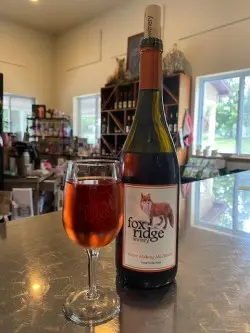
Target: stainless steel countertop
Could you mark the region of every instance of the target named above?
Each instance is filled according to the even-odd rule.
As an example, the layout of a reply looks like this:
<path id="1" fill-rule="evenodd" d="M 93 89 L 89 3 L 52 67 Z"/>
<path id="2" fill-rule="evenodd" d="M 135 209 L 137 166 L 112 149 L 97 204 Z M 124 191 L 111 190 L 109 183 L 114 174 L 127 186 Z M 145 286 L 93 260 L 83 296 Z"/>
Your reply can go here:
<path id="1" fill-rule="evenodd" d="M 62 304 L 71 291 L 81 287 L 87 283 L 87 259 L 83 249 L 71 243 L 63 229 L 59 212 L 11 222 L 6 225 L 0 225 L 0 333 L 30 333 L 63 332 L 128 333 L 239 333 L 250 332 L 250 191 L 240 186 L 245 185 L 250 186 L 250 171 L 234 175 L 193 183 L 191 187 L 183 186 L 183 191 L 188 190 L 187 198 L 181 200 L 180 247 L 179 269 L 176 284 L 165 290 L 154 291 L 137 294 L 122 292 L 121 297 L 121 311 L 120 316 L 105 324 L 91 329 L 77 326 L 66 321 L 62 313 Z M 99 283 L 115 286 L 114 243 L 101 251 L 98 275 Z"/>

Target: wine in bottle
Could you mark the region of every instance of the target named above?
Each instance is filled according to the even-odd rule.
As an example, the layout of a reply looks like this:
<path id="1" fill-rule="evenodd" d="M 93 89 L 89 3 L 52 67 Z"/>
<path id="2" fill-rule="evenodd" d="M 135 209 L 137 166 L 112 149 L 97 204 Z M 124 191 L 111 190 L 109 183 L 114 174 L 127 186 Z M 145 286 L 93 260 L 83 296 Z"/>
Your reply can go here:
<path id="1" fill-rule="evenodd" d="M 124 185 L 124 225 L 117 238 L 116 249 L 117 283 L 120 287 L 135 289 L 150 289 L 162 287 L 174 281 L 177 272 L 178 252 L 179 186 L 179 170 L 176 152 L 167 124 L 162 97 L 162 54 L 163 48 L 160 36 L 160 6 L 152 5 L 146 8 L 145 17 L 145 35 L 140 48 L 140 86 L 137 107 L 135 117 L 121 154 L 122 172 L 122 178 Z"/>

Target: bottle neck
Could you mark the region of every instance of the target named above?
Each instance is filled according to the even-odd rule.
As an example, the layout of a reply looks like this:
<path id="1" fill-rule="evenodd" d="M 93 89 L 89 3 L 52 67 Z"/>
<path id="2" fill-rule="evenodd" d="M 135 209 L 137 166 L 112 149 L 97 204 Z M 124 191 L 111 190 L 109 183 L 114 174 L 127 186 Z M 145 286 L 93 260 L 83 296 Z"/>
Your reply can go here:
<path id="1" fill-rule="evenodd" d="M 151 47 L 146 47 L 141 49 L 140 64 L 140 90 L 149 90 L 147 89 L 154 90 L 162 90 L 162 51 L 159 49 Z"/>

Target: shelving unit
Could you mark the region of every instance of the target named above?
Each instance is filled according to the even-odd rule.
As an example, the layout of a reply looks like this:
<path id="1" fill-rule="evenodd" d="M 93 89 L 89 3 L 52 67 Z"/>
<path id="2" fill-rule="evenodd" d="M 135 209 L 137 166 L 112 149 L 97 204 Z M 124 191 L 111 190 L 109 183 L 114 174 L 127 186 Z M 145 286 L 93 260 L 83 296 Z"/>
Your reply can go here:
<path id="1" fill-rule="evenodd" d="M 65 117 L 57 118 L 48 118 L 28 117 L 28 131 L 29 141 L 35 143 L 41 155 L 56 156 L 67 156 L 71 154 L 71 149 L 73 153 L 72 143 L 73 144 L 72 138 L 72 133 L 66 133 L 65 128 L 70 126 L 70 119 Z"/>
<path id="2" fill-rule="evenodd" d="M 101 116 L 101 156 L 108 156 L 119 157 L 123 145 L 125 141 L 130 127 L 132 123 L 132 117 L 134 116 L 136 108 L 136 102 L 139 86 L 139 81 L 134 81 L 134 82 L 116 85 L 105 87 L 101 89 L 101 105 L 102 109 Z"/>
<path id="3" fill-rule="evenodd" d="M 119 157 L 123 145 L 128 134 L 128 130 L 131 126 L 133 117 L 136 109 L 136 105 L 139 88 L 139 81 L 135 81 L 133 82 L 105 87 L 101 89 L 101 156 L 108 156 Z M 187 155 L 187 148 L 181 148 L 179 140 L 178 131 L 182 127 L 185 114 L 185 110 L 190 108 L 190 100 L 191 78 L 184 74 L 177 74 L 169 76 L 163 76 L 163 100 L 165 108 L 166 116 L 169 126 L 170 131 L 177 149 L 179 164 L 182 165 L 186 163 Z"/>

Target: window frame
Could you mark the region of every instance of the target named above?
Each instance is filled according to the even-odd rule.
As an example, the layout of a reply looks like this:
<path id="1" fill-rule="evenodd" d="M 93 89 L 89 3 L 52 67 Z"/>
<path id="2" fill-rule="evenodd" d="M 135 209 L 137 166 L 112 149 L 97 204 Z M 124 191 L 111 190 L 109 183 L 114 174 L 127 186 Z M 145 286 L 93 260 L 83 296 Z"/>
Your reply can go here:
<path id="1" fill-rule="evenodd" d="M 238 110 L 238 114 L 236 126 L 236 150 L 234 154 L 243 155 L 245 156 L 250 154 L 241 153 L 242 135 L 243 126 L 244 104 L 244 99 L 245 79 L 248 75 L 250 78 L 250 70 L 246 70 L 242 71 L 236 71 L 224 73 L 214 74 L 206 76 L 202 76 L 197 78 L 196 86 L 198 89 L 198 102 L 196 103 L 195 112 L 197 112 L 197 121 L 196 142 L 196 146 L 202 144 L 203 123 L 204 113 L 204 107 L 205 85 L 206 83 L 211 81 L 228 79 L 235 78 L 239 78 L 239 89 Z M 195 155 L 195 147 L 193 147 L 193 155 Z"/>
<path id="2" fill-rule="evenodd" d="M 98 119 L 101 120 L 101 98 L 100 93 L 95 93 L 97 94 L 89 94 L 85 95 L 77 96 L 74 98 L 76 102 L 75 104 L 74 113 L 74 122 L 76 126 L 74 126 L 76 129 L 76 133 L 75 133 L 78 137 L 82 138 L 81 133 L 81 123 L 80 119 L 82 110 L 81 109 L 81 104 L 83 100 L 93 99 L 94 97 L 95 101 L 95 110 L 94 115 L 96 120 L 95 121 L 95 125 L 94 134 L 96 139 L 96 143 L 97 145 L 97 141 L 100 137 L 99 133 L 98 135 L 98 125 L 97 123 Z"/>
<path id="3" fill-rule="evenodd" d="M 12 108 L 11 107 L 11 99 L 19 98 L 20 99 L 30 100 L 33 103 L 31 104 L 36 104 L 36 99 L 35 97 L 31 97 L 14 94 L 8 93 L 3 93 L 3 100 L 5 96 L 6 97 L 9 99 L 8 104 L 8 119 L 10 119 L 10 123 L 9 127 L 10 131 L 8 132 L 12 132 L 11 115 Z M 23 131 L 22 131 L 22 127 L 21 130 L 19 131 L 23 132 L 25 132 L 25 130 L 23 127 Z M 3 103 L 3 113 L 5 109 L 4 108 L 5 105 Z M 23 123 L 23 122 L 22 121 L 20 122 L 21 128 Z"/>

